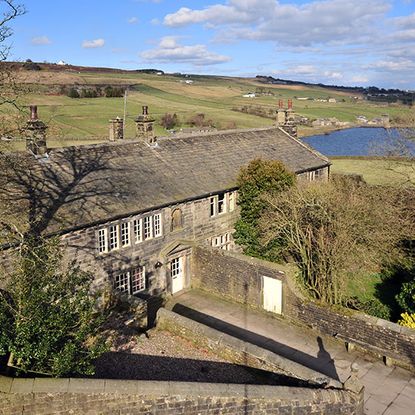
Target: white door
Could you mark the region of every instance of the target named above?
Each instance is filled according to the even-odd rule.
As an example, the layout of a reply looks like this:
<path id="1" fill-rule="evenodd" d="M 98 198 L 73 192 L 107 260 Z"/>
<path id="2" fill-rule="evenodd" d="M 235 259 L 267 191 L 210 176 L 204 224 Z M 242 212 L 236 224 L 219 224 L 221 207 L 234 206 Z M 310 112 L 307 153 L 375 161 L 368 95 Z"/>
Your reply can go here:
<path id="1" fill-rule="evenodd" d="M 181 257 L 173 259 L 170 263 L 170 265 L 172 284 L 172 294 L 174 294 L 179 291 L 181 291 L 184 287 L 185 282 L 184 267 L 184 258 L 182 257 Z"/>
<path id="2" fill-rule="evenodd" d="M 275 313 L 280 314 L 282 313 L 282 280 L 274 279 L 269 277 L 263 276 L 263 306 L 265 310 Z"/>

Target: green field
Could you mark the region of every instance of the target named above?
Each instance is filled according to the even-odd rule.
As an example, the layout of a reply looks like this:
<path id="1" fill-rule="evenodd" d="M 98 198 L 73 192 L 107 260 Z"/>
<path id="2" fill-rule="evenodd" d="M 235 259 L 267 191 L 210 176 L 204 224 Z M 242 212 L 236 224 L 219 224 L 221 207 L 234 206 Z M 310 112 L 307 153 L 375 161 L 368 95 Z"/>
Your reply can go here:
<path id="1" fill-rule="evenodd" d="M 361 174 L 367 183 L 375 185 L 410 185 L 415 186 L 415 161 L 401 161 L 380 159 L 360 158 L 331 158 L 332 165 L 331 170 L 333 173 L 352 174 Z"/>
<path id="2" fill-rule="evenodd" d="M 391 118 L 404 115 L 410 110 L 406 107 L 395 105 L 388 106 L 370 103 L 361 99 L 356 100 L 347 94 L 318 87 L 268 85 L 259 83 L 255 79 L 205 76 L 192 76 L 193 84 L 184 83 L 187 78 L 169 75 L 155 75 L 139 73 L 114 73 L 63 71 L 58 72 L 42 70 L 20 76 L 32 87 L 32 93 L 24 98 L 25 105 L 38 104 L 40 117 L 49 125 L 49 138 L 77 138 L 105 140 L 108 134 L 108 120 L 117 116 L 123 117 L 123 98 L 72 99 L 65 96 L 47 93 L 52 85 L 88 85 L 127 84 L 131 85 L 128 96 L 126 133 L 127 137 L 134 137 L 134 119 L 141 111 L 141 105 L 148 105 L 151 113 L 156 119 L 156 134 L 163 135 L 168 134 L 160 125 L 160 119 L 166 112 L 177 113 L 183 127 L 187 127 L 189 118 L 198 113 L 203 113 L 207 119 L 211 119 L 218 130 L 235 126 L 239 128 L 252 128 L 272 125 L 274 120 L 231 110 L 245 105 L 258 106 L 271 110 L 276 110 L 279 99 L 293 99 L 295 112 L 310 118 L 327 117 L 335 117 L 342 121 L 354 121 L 357 115 L 364 115 L 371 119 L 387 112 Z M 336 97 L 337 103 L 296 100 L 300 97 L 317 98 Z M 273 95 L 262 95 L 255 98 L 245 98 L 241 95 L 251 92 L 256 92 L 260 88 Z"/>

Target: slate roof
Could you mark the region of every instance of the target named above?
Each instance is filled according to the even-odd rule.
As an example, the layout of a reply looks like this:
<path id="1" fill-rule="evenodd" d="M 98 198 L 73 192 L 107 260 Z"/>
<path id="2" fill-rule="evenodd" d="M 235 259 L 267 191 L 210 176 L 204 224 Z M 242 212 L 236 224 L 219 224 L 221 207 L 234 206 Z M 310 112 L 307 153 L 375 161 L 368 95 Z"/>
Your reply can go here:
<path id="1" fill-rule="evenodd" d="M 80 227 L 195 198 L 224 190 L 235 188 L 238 170 L 255 158 L 280 160 L 291 170 L 297 173 L 330 165 L 327 158 L 277 128 L 223 131 L 200 135 L 158 138 L 157 147 L 150 147 L 143 142 L 126 140 L 121 142 L 56 149 L 51 150 L 48 159 L 36 159 L 31 155 L 25 154 L 23 163 L 15 164 L 8 174 L 8 184 L 2 188 L 14 198 L 13 203 L 17 201 L 21 212 L 32 216 L 43 215 L 49 219 L 41 226 L 48 232 Z"/>

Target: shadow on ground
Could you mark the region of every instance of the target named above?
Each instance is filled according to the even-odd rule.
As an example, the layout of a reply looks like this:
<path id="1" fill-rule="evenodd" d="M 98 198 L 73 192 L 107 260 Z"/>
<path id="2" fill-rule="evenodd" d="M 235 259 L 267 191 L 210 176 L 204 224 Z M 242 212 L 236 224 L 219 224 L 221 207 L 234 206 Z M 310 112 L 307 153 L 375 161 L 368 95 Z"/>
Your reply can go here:
<path id="1" fill-rule="evenodd" d="M 284 344 L 250 331 L 218 319 L 178 303 L 173 306 L 173 311 L 188 318 L 239 339 L 256 345 L 316 371 L 317 371 L 336 380 L 340 380 L 335 367 L 334 362 L 329 353 L 325 350 L 322 338 L 316 335 L 316 342 L 320 348 L 316 357 L 312 356 Z"/>
<path id="2" fill-rule="evenodd" d="M 192 359 L 136 354 L 121 352 L 110 352 L 102 355 L 96 362 L 96 378 L 119 379 L 168 381 L 199 382 L 275 385 L 292 386 L 307 386 L 305 382 L 288 376 L 237 364 Z"/>

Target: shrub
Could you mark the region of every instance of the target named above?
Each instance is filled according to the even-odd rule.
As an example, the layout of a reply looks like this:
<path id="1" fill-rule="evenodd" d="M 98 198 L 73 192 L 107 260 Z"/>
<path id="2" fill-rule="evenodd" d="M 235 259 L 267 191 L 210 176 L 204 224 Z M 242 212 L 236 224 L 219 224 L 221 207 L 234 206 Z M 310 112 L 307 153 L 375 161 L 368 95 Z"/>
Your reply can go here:
<path id="1" fill-rule="evenodd" d="M 404 313 L 402 315 L 401 313 L 402 320 L 399 320 L 398 323 L 402 326 L 403 326 L 415 329 L 415 313 L 412 314 Z"/>
<path id="2" fill-rule="evenodd" d="M 78 89 L 72 88 L 70 88 L 68 92 L 68 95 L 67 96 L 71 98 L 80 98 L 80 96 L 77 90 Z"/>
<path id="3" fill-rule="evenodd" d="M 94 374 L 93 360 L 105 351 L 104 340 L 97 335 L 105 317 L 102 313 L 98 313 L 95 307 L 96 300 L 90 293 L 92 276 L 83 272 L 73 263 L 66 267 L 62 266 L 63 255 L 57 239 L 42 241 L 34 237 L 20 246 L 19 260 L 14 273 L 4 279 L 6 291 L 0 291 L 0 355 L 9 354 L 16 367 L 22 372 L 33 371 L 60 376 L 74 374 Z"/>
<path id="4" fill-rule="evenodd" d="M 214 125 L 213 121 L 210 119 L 206 119 L 204 113 L 200 113 L 191 117 L 188 121 L 189 125 L 193 126 L 194 127 L 209 127 Z"/>
<path id="5" fill-rule="evenodd" d="M 238 244 L 243 246 L 244 252 L 249 255 L 271 259 L 269 256 L 271 246 L 262 246 L 260 242 L 260 232 L 258 224 L 259 219 L 263 212 L 265 207 L 265 203 L 260 196 L 269 191 L 274 194 L 287 189 L 295 183 L 295 175 L 288 170 L 281 162 L 269 160 L 256 159 L 240 170 L 237 181 L 239 187 L 238 196 L 238 203 L 241 209 L 240 219 L 236 222 L 235 227 L 234 239 Z"/>
<path id="6" fill-rule="evenodd" d="M 411 313 L 411 314 L 415 313 L 415 279 L 408 282 L 403 283 L 400 293 L 396 296 L 396 300 L 401 308 L 406 313 Z"/>
<path id="7" fill-rule="evenodd" d="M 164 128 L 169 129 L 171 129 L 175 127 L 179 124 L 179 121 L 176 113 L 173 114 L 173 115 L 169 113 L 166 113 L 162 116 L 161 120 L 161 124 Z"/>

